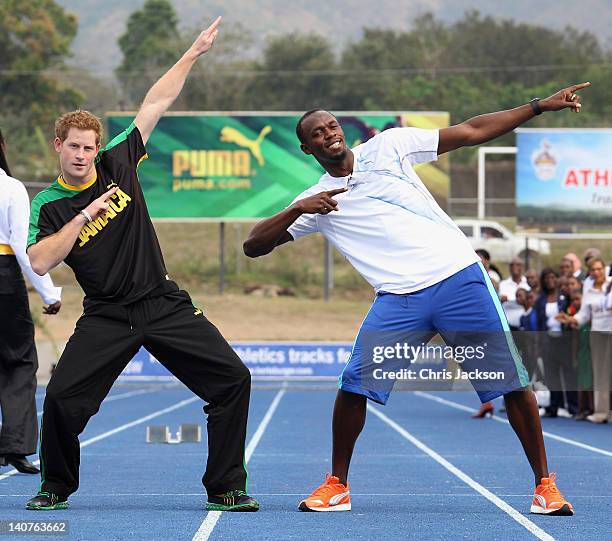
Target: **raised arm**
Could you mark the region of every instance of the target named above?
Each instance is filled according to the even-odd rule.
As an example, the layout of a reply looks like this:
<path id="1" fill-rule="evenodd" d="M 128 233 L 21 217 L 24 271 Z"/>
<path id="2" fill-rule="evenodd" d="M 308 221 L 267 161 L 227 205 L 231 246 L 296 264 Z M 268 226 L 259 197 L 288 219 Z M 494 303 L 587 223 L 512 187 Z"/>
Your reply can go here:
<path id="1" fill-rule="evenodd" d="M 169 108 L 181 92 L 187 77 L 197 59 L 211 48 L 217 35 L 221 17 L 218 17 L 207 29 L 203 30 L 191 46 L 183 55 L 149 90 L 135 119 L 135 123 L 141 133 L 142 139 L 145 144 L 160 118 Z"/>
<path id="2" fill-rule="evenodd" d="M 441 129 L 439 135 L 438 155 L 463 147 L 478 145 L 489 141 L 511 131 L 542 112 L 563 110 L 569 108 L 578 114 L 581 108 L 580 97 L 576 92 L 588 86 L 592 83 L 586 82 L 565 88 L 546 98 L 533 103 L 531 102 L 513 109 L 486 114 L 474 117 L 459 124 Z"/>

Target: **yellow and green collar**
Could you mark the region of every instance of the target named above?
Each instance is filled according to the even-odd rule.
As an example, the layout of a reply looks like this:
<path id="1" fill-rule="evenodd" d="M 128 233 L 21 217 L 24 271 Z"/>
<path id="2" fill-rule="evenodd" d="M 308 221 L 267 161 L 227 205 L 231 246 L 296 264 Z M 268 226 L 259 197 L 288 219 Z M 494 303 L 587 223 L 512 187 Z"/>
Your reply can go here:
<path id="1" fill-rule="evenodd" d="M 94 166 L 94 173 L 92 179 L 84 184 L 76 186 L 75 185 L 71 185 L 65 182 L 62 175 L 60 174 L 57 179 L 58 184 L 64 188 L 73 191 L 81 191 L 86 189 L 92 186 L 96 182 L 97 178 L 97 172 Z"/>

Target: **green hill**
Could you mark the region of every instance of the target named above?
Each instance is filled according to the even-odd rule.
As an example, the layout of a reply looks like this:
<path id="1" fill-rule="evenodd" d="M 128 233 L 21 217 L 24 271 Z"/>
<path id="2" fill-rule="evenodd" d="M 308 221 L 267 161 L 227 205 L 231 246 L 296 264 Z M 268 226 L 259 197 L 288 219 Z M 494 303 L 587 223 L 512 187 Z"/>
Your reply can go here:
<path id="1" fill-rule="evenodd" d="M 532 0 L 519 0 L 496 2 L 488 0 L 413 0 L 407 3 L 394 0 L 379 0 L 373 3 L 362 0 L 351 0 L 296 2 L 281 0 L 210 0 L 206 2 L 199 0 L 173 0 L 173 4 L 183 27 L 192 27 L 203 24 L 220 14 L 229 25 L 240 24 L 252 33 L 256 42 L 251 54 L 262 48 L 266 35 L 299 31 L 322 33 L 337 40 L 340 48 L 348 41 L 359 39 L 363 26 L 402 29 L 409 29 L 415 17 L 429 11 L 441 19 L 450 22 L 460 19 L 467 10 L 475 9 L 486 15 L 543 25 L 558 29 L 571 25 L 580 30 L 593 32 L 605 46 L 612 44 L 612 12 L 609 0 L 584 0 L 577 2 L 566 0 L 538 0 L 536 9 Z M 120 62 L 121 56 L 116 41 L 125 29 L 125 24 L 129 14 L 142 6 L 145 0 L 57 0 L 58 3 L 77 15 L 79 20 L 79 31 L 73 46 L 73 64 L 80 66 L 94 66 L 90 71 L 107 76 Z"/>

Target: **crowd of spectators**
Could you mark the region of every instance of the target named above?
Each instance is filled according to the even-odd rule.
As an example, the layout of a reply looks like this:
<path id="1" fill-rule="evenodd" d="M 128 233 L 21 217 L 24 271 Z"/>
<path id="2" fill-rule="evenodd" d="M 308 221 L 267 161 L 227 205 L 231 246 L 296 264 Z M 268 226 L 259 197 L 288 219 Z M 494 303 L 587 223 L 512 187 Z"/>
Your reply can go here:
<path id="1" fill-rule="evenodd" d="M 592 248 L 586 251 L 582 261 L 573 252 L 564 256 L 556 268 L 546 267 L 538 274 L 534 269 L 524 270 L 523 260 L 515 258 L 509 262 L 509 277 L 504 280 L 502 271 L 490 261 L 489 254 L 484 250 L 477 251 L 497 291 L 516 344 L 521 354 L 544 417 L 570 417 L 595 423 L 604 423 L 612 419 L 610 404 L 612 349 L 612 269 L 602 258 L 599 250 Z M 492 404 L 484 404 L 477 416 L 493 412 Z"/>

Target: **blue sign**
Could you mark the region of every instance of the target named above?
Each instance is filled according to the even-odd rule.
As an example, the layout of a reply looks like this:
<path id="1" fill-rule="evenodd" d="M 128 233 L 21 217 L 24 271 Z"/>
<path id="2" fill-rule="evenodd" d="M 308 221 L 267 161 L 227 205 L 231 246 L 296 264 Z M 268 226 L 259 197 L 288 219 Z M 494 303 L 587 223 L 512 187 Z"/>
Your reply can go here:
<path id="1" fill-rule="evenodd" d="M 516 191 L 517 221 L 525 227 L 535 227 L 551 232 L 599 231 L 612 229 L 612 129 L 517 129 Z"/>
<path id="2" fill-rule="evenodd" d="M 262 378 L 302 379 L 315 378 L 337 378 L 340 374 L 350 355 L 353 343 L 317 342 L 292 343 L 272 342 L 235 342 L 231 345 L 251 372 L 252 376 Z M 124 370 L 120 377 L 124 380 L 169 380 L 174 378 L 166 368 L 145 349 L 141 348 Z"/>

